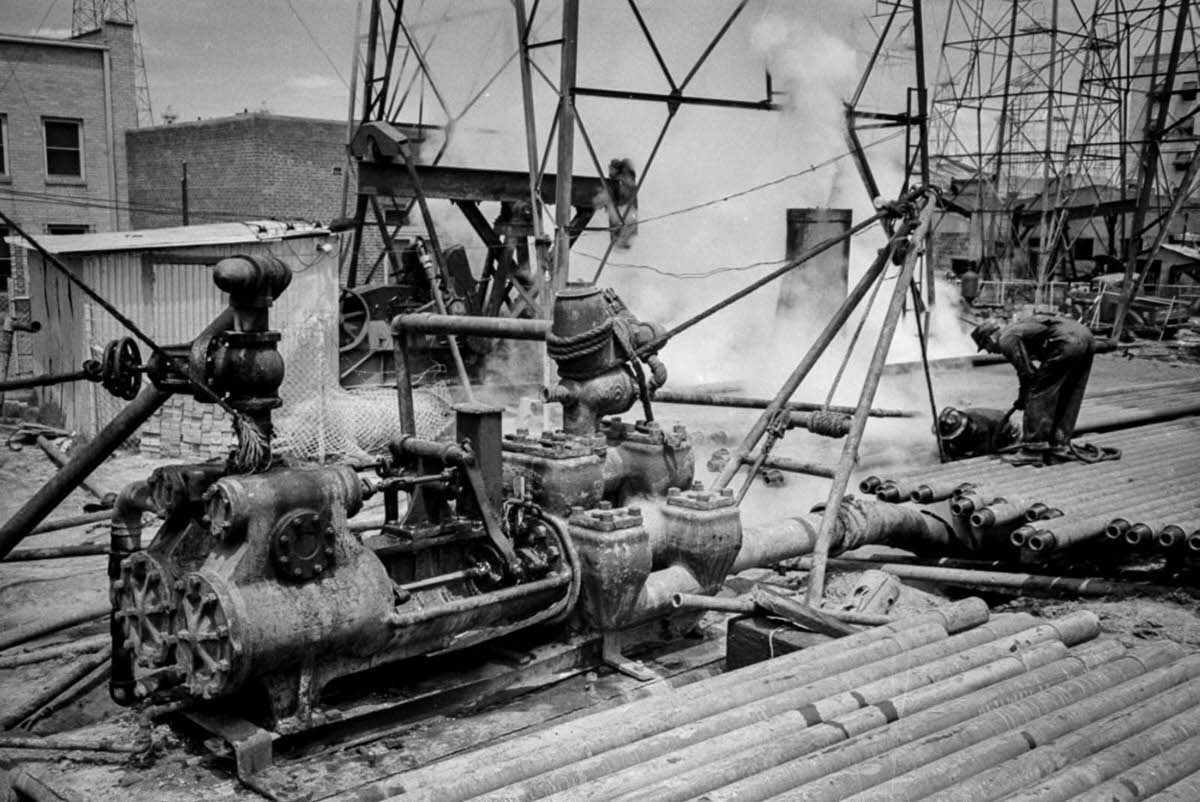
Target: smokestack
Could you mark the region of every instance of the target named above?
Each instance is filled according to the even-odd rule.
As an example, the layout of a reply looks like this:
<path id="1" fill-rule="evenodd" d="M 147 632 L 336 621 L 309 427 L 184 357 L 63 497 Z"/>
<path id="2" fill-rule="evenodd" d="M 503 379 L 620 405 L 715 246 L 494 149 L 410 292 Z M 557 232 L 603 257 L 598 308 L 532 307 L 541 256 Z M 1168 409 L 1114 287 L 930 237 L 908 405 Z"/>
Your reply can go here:
<path id="1" fill-rule="evenodd" d="M 845 299 L 848 291 L 848 275 L 850 251 L 850 241 L 848 237 L 839 246 L 829 249 L 782 278 L 776 314 L 777 318 L 787 318 L 800 309 L 815 312 L 834 309 Z M 829 208 L 791 208 L 786 210 L 786 255 L 790 260 L 807 249 L 831 237 L 843 234 L 851 228 L 853 210 Z"/>

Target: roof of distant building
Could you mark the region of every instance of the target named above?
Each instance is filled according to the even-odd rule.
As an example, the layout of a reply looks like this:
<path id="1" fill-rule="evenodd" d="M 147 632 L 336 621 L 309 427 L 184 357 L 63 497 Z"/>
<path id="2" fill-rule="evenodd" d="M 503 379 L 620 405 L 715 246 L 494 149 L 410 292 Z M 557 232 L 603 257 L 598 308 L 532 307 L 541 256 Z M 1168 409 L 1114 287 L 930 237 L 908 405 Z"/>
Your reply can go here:
<path id="1" fill-rule="evenodd" d="M 105 44 L 93 41 L 80 41 L 73 39 L 61 39 L 57 38 L 28 36 L 0 33 L 0 42 L 18 44 L 29 46 L 63 47 L 90 50 L 107 50 L 110 48 Z"/>
<path id="2" fill-rule="evenodd" d="M 1162 243 L 1161 250 L 1172 252 L 1187 259 L 1200 262 L 1200 249 L 1181 244 L 1171 243 Z"/>

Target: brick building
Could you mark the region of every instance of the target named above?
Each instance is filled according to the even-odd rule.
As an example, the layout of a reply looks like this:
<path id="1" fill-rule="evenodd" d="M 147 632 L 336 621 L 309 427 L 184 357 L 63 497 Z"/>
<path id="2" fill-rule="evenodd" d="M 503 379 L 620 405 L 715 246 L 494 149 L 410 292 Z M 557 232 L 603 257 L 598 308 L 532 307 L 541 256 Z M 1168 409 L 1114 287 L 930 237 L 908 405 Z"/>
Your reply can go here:
<path id="1" fill-rule="evenodd" d="M 302 219 L 327 223 L 343 215 L 344 196 L 348 216 L 354 213 L 356 176 L 346 157 L 347 123 L 342 121 L 284 116 L 261 112 L 248 112 L 228 117 L 175 123 L 129 131 L 126 136 L 133 224 L 137 229 L 182 223 L 182 192 L 183 164 L 187 164 L 187 198 L 190 224 L 255 218 Z M 403 128 L 418 148 L 424 133 L 419 126 Z"/>
<path id="2" fill-rule="evenodd" d="M 0 207 L 33 234 L 66 234 L 118 230 L 129 226 L 124 130 L 137 126 L 134 68 L 134 30 L 127 22 L 106 22 L 103 28 L 65 40 L 0 34 L 0 139 Z M 0 289 L 6 309 L 8 293 L 21 294 L 24 290 L 20 264 L 13 264 L 13 251 L 0 239 Z"/>
<path id="3" fill-rule="evenodd" d="M 347 124 L 343 121 L 275 115 L 267 112 L 248 112 L 228 117 L 174 123 L 128 131 L 126 136 L 133 227 L 142 228 L 178 225 L 184 220 L 182 181 L 186 162 L 188 224 L 223 222 L 248 219 L 304 220 L 324 224 L 355 213 L 357 178 L 353 164 L 346 158 Z M 381 243 L 377 229 L 372 224 L 364 230 L 364 262 L 369 265 L 379 258 Z M 416 149 L 418 161 L 427 137 L 435 130 L 426 125 L 400 126 Z M 389 218 L 389 223 L 397 224 L 403 221 Z"/>
<path id="4" fill-rule="evenodd" d="M 189 224 L 269 217 L 327 222 L 341 215 L 347 160 L 345 154 L 347 122 L 283 116 L 254 111 L 229 117 L 175 123 L 129 131 L 127 136 L 133 227 L 148 228 L 181 224 L 183 164 L 187 163 Z M 353 184 L 347 186 L 353 211 Z"/>

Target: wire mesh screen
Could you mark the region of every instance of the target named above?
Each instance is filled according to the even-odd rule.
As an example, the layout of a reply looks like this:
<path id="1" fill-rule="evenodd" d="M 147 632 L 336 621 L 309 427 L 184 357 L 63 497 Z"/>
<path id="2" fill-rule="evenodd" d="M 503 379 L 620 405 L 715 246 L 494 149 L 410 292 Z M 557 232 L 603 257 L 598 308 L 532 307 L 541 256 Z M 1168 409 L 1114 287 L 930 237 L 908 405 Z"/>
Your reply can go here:
<path id="1" fill-rule="evenodd" d="M 287 336 L 281 346 L 287 366 L 287 376 L 280 393 L 285 405 L 276 414 L 276 452 L 299 460 L 325 462 L 331 458 L 362 460 L 380 453 L 400 434 L 396 390 L 384 387 L 345 389 L 339 385 L 336 352 L 337 327 L 335 318 L 313 321 L 288 342 Z M 452 420 L 450 393 L 443 383 L 413 391 L 417 436 L 438 440 L 446 435 Z"/>
<path id="2" fill-rule="evenodd" d="M 184 342 L 197 335 L 229 302 L 211 280 L 212 265 L 217 258 L 265 250 L 282 259 L 293 270 L 292 282 L 270 309 L 270 326 L 282 334 L 278 347 L 286 367 L 279 393 L 284 405 L 273 413 L 276 453 L 298 461 L 361 460 L 381 451 L 400 434 L 395 388 L 378 387 L 347 390 L 340 386 L 338 355 L 339 307 L 338 254 L 319 237 L 204 249 L 204 259 L 193 261 L 185 255 L 110 254 L 87 258 L 84 276 L 162 344 Z M 153 456 L 208 459 L 226 456 L 234 442 L 230 419 L 220 408 L 180 395 L 174 397 L 144 425 L 132 443 Z M 48 348 L 47 370 L 101 356 L 108 341 L 128 334 L 118 322 L 87 299 L 70 295 L 71 287 L 62 286 L 56 309 L 71 311 L 72 317 L 46 327 L 53 332 L 78 331 L 82 337 L 57 336 L 53 348 Z M 68 385 L 59 402 L 69 427 L 91 437 L 126 404 L 94 384 L 81 382 Z M 435 384 L 415 392 L 417 435 L 430 438 L 445 437 L 453 419 L 447 386 Z"/>

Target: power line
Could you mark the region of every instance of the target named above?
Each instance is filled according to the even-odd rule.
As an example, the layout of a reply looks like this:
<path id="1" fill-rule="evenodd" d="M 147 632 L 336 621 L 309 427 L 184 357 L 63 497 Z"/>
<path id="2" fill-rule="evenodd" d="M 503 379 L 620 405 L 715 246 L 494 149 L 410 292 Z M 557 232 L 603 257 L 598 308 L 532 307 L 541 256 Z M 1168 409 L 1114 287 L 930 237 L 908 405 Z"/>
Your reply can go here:
<path id="1" fill-rule="evenodd" d="M 853 155 L 852 151 L 846 151 L 822 161 L 810 165 L 805 169 L 776 178 L 724 196 L 658 215 L 638 220 L 638 225 L 670 218 L 695 211 L 745 196 L 815 172 L 820 169 L 830 166 Z M 863 145 L 863 151 L 904 135 L 906 131 L 900 130 Z M 586 227 L 584 231 L 605 231 L 610 232 L 621 228 L 621 223 L 608 226 Z"/>
<path id="2" fill-rule="evenodd" d="M 325 49 L 317 39 L 308 25 L 293 4 L 292 0 L 286 0 L 288 7 L 301 25 L 312 42 L 322 54 L 341 82 L 349 89 L 349 84 L 334 61 Z"/>
<path id="3" fill-rule="evenodd" d="M 0 86 L 0 95 L 6 89 L 11 81 L 16 80 L 16 71 L 23 61 L 34 43 L 30 42 L 23 46 L 16 60 L 12 63 L 9 74 Z M 42 29 L 56 4 L 58 0 L 51 0 L 43 16 L 34 30 L 33 35 L 35 38 Z M 30 111 L 36 113 L 18 79 L 17 87 Z"/>

